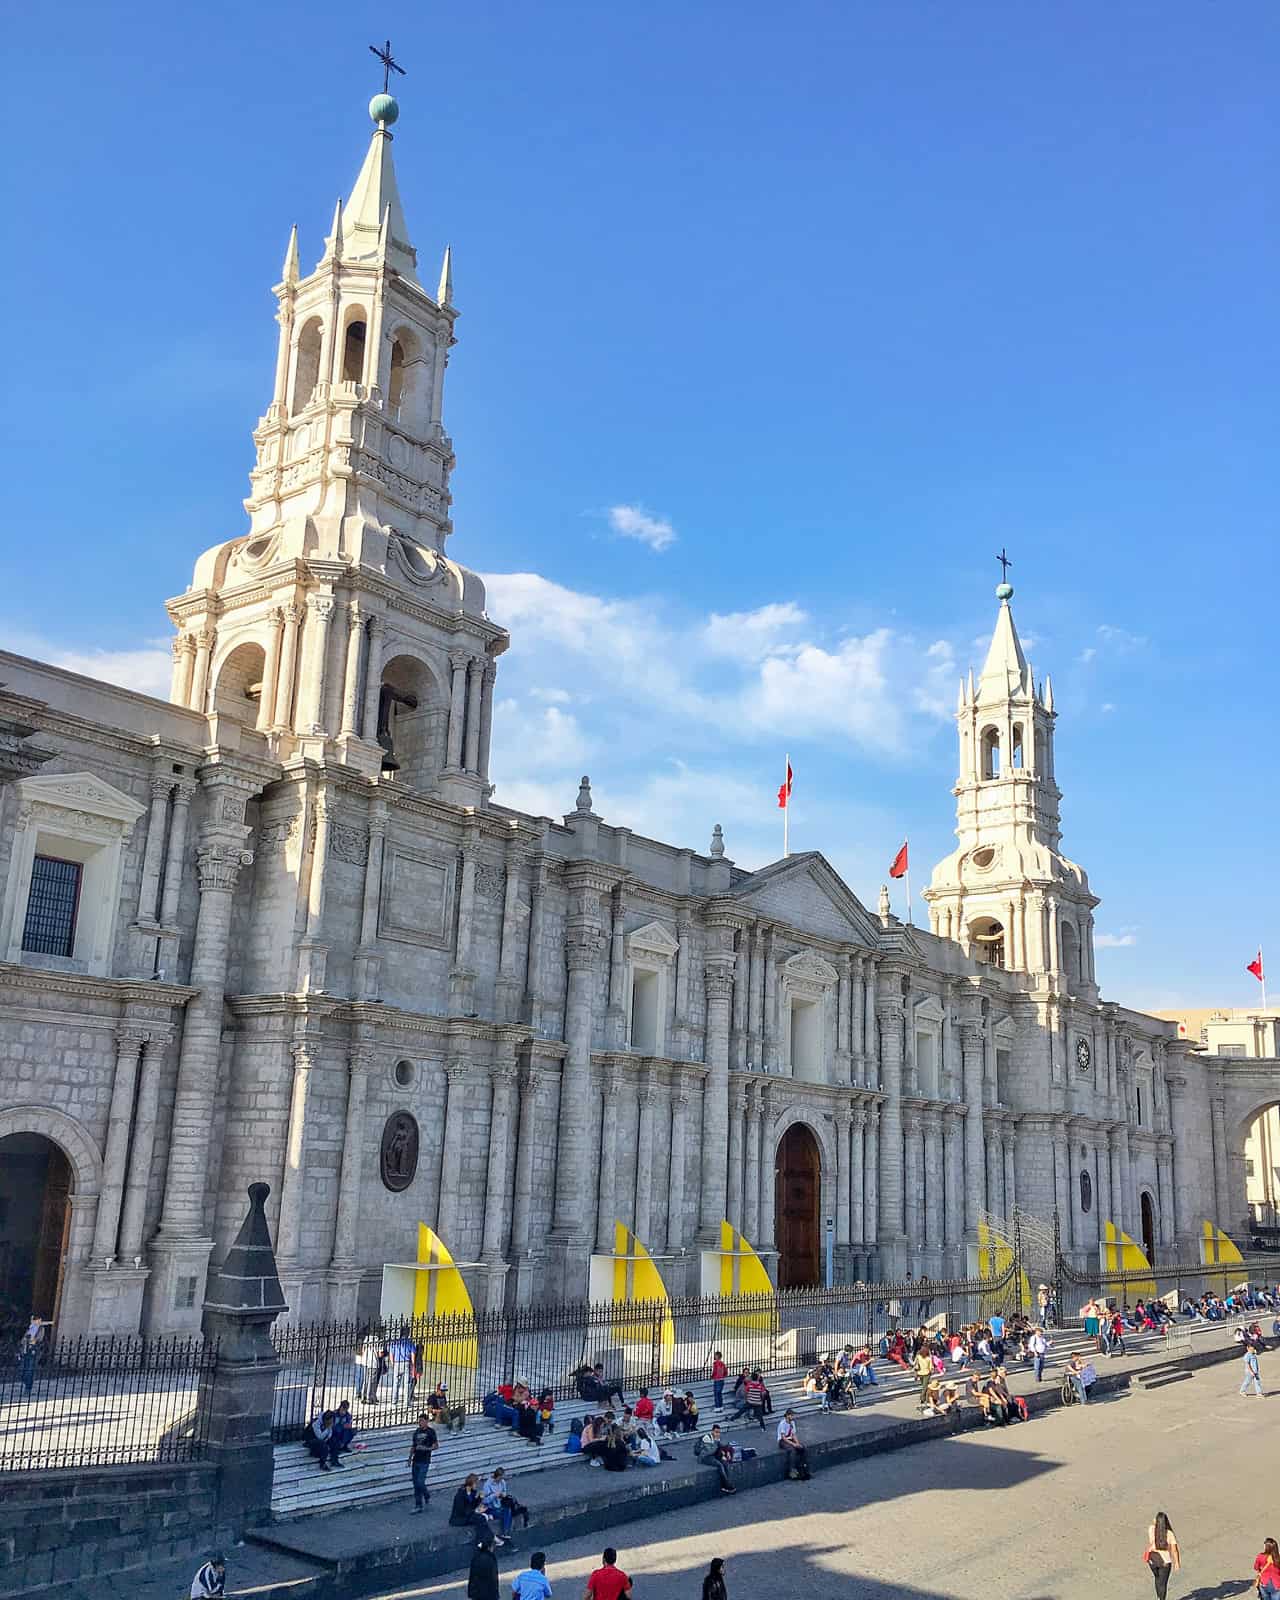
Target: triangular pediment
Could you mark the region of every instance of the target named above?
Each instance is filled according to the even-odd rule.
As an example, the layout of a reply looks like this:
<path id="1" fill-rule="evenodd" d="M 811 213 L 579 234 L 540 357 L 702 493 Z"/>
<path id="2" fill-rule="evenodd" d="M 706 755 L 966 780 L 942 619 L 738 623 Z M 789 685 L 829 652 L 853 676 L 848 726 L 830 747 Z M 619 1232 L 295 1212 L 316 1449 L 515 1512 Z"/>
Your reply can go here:
<path id="1" fill-rule="evenodd" d="M 66 774 L 43 774 L 20 780 L 15 786 L 23 801 L 77 811 L 131 825 L 146 811 L 146 807 L 88 771 Z"/>
<path id="2" fill-rule="evenodd" d="M 642 950 L 666 957 L 673 957 L 679 949 L 679 941 L 664 925 L 656 921 L 650 921 L 630 931 L 626 936 L 628 948 Z"/>
<path id="3" fill-rule="evenodd" d="M 879 942 L 879 924 L 819 852 L 809 852 L 772 863 L 741 882 L 733 892 L 733 898 L 749 909 L 823 938 L 873 947 Z"/>

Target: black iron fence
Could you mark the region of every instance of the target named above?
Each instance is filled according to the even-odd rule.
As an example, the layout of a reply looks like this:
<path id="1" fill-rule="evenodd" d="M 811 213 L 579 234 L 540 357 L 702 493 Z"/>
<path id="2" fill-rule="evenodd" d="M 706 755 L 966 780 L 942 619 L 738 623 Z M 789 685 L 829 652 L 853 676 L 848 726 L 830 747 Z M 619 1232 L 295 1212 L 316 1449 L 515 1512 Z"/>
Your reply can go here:
<path id="1" fill-rule="evenodd" d="M 280 1364 L 275 1393 L 272 1436 L 279 1441 L 299 1438 L 314 1414 L 351 1400 L 365 1427 L 410 1424 L 437 1382 L 446 1384 L 450 1403 L 475 1414 L 498 1384 L 520 1380 L 538 1391 L 549 1389 L 559 1403 L 577 1398 L 576 1371 L 601 1362 L 607 1377 L 633 1394 L 639 1388 L 684 1385 L 709 1378 L 713 1352 L 721 1351 L 731 1371 L 748 1364 L 765 1372 L 796 1368 L 817 1352 L 852 1344 L 875 1346 L 886 1333 L 945 1315 L 952 1326 L 1019 1309 L 1021 1278 L 1015 1263 L 995 1277 L 803 1289 L 734 1297 L 682 1298 L 666 1302 L 533 1305 L 495 1313 L 388 1321 L 307 1324 L 277 1328 L 272 1335 Z"/>
<path id="2" fill-rule="evenodd" d="M 1198 1263 L 1158 1262 L 1147 1268 L 1128 1271 L 1104 1272 L 1097 1268 L 1073 1266 L 1066 1258 L 1059 1256 L 1056 1272 L 1059 1288 L 1059 1302 L 1068 1317 L 1073 1313 L 1070 1302 L 1075 1295 L 1097 1295 L 1118 1303 L 1131 1305 L 1139 1298 L 1163 1297 L 1176 1292 L 1180 1305 L 1186 1297 L 1196 1302 L 1206 1291 L 1224 1298 L 1241 1285 L 1275 1284 L 1280 1277 L 1280 1264 L 1275 1256 L 1250 1256 L 1238 1263 Z"/>
<path id="3" fill-rule="evenodd" d="M 0 1473 L 75 1467 L 189 1461 L 201 1457 L 207 1438 L 210 1395 L 218 1344 L 200 1339 L 84 1338 L 16 1350 L 0 1373 Z"/>

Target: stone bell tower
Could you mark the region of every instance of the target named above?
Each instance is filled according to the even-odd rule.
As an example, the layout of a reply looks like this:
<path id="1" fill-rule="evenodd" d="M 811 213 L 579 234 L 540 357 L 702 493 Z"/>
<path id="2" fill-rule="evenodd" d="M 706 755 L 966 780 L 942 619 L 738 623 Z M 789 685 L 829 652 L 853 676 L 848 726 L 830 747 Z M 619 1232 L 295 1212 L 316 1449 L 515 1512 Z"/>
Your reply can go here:
<path id="1" fill-rule="evenodd" d="M 481 579 L 448 558 L 453 450 L 443 423 L 443 383 L 456 320 L 449 249 L 433 296 L 420 284 L 391 156 L 398 102 L 384 91 L 369 103 L 375 130 L 350 196 L 337 205 L 320 260 L 310 274 L 300 276 L 297 228 L 291 235 L 276 296 L 279 331 L 272 398 L 254 433 L 256 460 L 250 475 L 249 530 L 200 556 L 189 591 L 167 604 L 177 630 L 171 700 L 208 714 L 218 742 L 263 740 L 280 760 L 297 755 L 343 762 L 460 804 L 482 804 L 488 791 L 488 754 L 496 660 L 509 640 L 486 616 Z"/>
<path id="2" fill-rule="evenodd" d="M 995 590 L 1000 606 L 987 657 L 976 684 L 972 671 L 960 687 L 956 715 L 959 738 L 959 775 L 956 787 L 958 848 L 935 868 L 926 894 L 933 933 L 960 942 L 971 956 L 995 966 L 1041 974 L 1065 992 L 1095 995 L 1092 909 L 1099 903 L 1090 891 L 1085 871 L 1060 853 L 1060 798 L 1054 763 L 1055 710 L 1050 678 L 1038 686 L 1023 651 L 1010 609 L 1013 587 L 1004 581 Z"/>

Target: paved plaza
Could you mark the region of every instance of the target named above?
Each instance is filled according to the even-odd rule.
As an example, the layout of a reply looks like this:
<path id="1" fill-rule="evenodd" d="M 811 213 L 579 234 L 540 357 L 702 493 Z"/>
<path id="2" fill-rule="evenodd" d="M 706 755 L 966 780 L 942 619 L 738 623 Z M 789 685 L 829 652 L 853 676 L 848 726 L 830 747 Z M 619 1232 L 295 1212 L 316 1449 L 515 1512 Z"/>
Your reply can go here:
<path id="1" fill-rule="evenodd" d="M 844 1600 L 902 1600 L 923 1595 L 958 1600 L 1112 1600 L 1150 1595 L 1153 1586 L 1140 1560 L 1148 1522 L 1157 1508 L 1167 1509 L 1182 1546 L 1186 1566 L 1169 1587 L 1176 1600 L 1222 1600 L 1252 1592 L 1247 1576 L 1263 1535 L 1280 1529 L 1276 1491 L 1277 1357 L 1264 1358 L 1264 1380 L 1273 1390 L 1264 1401 L 1238 1397 L 1239 1363 L 1226 1363 L 1168 1387 L 1049 1413 L 1025 1426 L 948 1438 L 820 1473 L 808 1484 L 785 1483 L 616 1529 L 621 1563 L 634 1578 L 637 1600 L 698 1600 L 708 1560 L 726 1557 L 730 1600 L 839 1596 Z M 548 1547 L 548 1570 L 558 1600 L 577 1600 L 605 1538 L 595 1536 Z M 383 1591 L 384 1600 L 464 1600 L 466 1575 Z M 502 1563 L 503 1595 L 526 1554 Z"/>

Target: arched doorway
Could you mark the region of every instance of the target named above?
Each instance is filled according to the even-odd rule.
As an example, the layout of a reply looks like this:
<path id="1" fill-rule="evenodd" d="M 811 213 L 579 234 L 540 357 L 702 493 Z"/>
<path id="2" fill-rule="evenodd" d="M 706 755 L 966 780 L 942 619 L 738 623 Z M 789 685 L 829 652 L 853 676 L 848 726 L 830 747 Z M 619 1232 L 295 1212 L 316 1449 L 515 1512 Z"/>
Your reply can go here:
<path id="1" fill-rule="evenodd" d="M 780 1289 L 817 1285 L 821 1280 L 820 1251 L 821 1155 L 814 1133 L 804 1123 L 794 1123 L 787 1130 L 779 1146 L 775 1174 L 775 1218 L 778 1253 L 778 1282 Z"/>
<path id="2" fill-rule="evenodd" d="M 57 1321 L 71 1212 L 69 1201 L 73 1185 L 71 1165 L 60 1146 L 39 1133 L 18 1132 L 0 1138 L 0 1339 L 19 1334 L 33 1314 L 53 1323 Z"/>
<path id="3" fill-rule="evenodd" d="M 1149 1263 L 1154 1264 L 1156 1239 L 1154 1204 L 1150 1192 L 1143 1190 L 1140 1196 L 1140 1215 L 1143 1249 Z"/>

